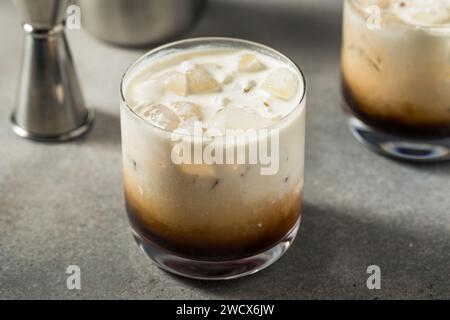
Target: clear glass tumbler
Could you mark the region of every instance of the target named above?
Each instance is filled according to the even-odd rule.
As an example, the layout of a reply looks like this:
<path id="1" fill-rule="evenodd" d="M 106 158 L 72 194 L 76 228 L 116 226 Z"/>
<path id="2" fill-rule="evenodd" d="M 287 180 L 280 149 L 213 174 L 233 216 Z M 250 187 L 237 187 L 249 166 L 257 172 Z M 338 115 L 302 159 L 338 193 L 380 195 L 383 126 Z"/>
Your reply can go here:
<path id="1" fill-rule="evenodd" d="M 341 63 L 344 106 L 349 113 L 349 125 L 354 136 L 375 150 L 385 155 L 400 159 L 414 161 L 429 161 L 446 160 L 450 158 L 450 23 L 438 20 L 438 14 L 444 12 L 443 4 L 437 1 L 417 2 L 389 0 L 372 1 L 368 0 L 345 0 L 344 5 L 343 38 Z"/>
<path id="2" fill-rule="evenodd" d="M 121 85 L 121 127 L 126 208 L 135 239 L 143 252 L 162 268 L 175 274 L 198 279 L 230 279 L 254 273 L 268 266 L 282 256 L 296 236 L 300 223 L 304 170 L 305 108 L 306 87 L 302 73 L 290 59 L 271 48 L 255 43 L 242 40 L 225 38 L 199 38 L 176 42 L 157 48 L 144 55 L 127 70 Z M 254 51 L 271 56 L 288 65 L 296 72 L 301 82 L 302 97 L 292 111 L 269 128 L 267 132 L 276 132 L 276 136 L 270 134 L 242 140 L 233 145 L 220 145 L 224 153 L 234 150 L 250 150 L 267 137 L 272 154 L 277 153 L 279 168 L 275 174 L 261 175 L 262 164 L 241 163 L 233 164 L 175 164 L 170 157 L 176 141 L 188 141 L 203 150 L 214 140 L 166 131 L 144 120 L 127 105 L 125 91 L 129 82 L 137 72 L 150 63 L 172 53 L 203 46 L 230 48 Z M 275 136 L 278 143 L 275 149 L 271 143 Z"/>

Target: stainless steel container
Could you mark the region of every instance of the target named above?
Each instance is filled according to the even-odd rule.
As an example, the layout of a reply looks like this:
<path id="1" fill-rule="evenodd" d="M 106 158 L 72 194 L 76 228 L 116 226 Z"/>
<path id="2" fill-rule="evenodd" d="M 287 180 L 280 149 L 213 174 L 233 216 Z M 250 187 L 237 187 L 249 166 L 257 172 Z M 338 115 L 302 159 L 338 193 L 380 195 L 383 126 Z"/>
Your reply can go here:
<path id="1" fill-rule="evenodd" d="M 136 47 L 140 47 L 165 41 L 187 31 L 203 10 L 206 0 L 79 0 L 81 7 L 82 26 L 89 32 L 98 38 L 107 42 L 121 46 Z"/>
<path id="2" fill-rule="evenodd" d="M 64 30 L 64 16 L 68 0 L 13 0 L 22 18 L 25 41 L 23 52 L 19 86 L 12 118 L 14 132 L 22 137 L 48 142 L 57 141 L 64 141 L 75 138 L 87 132 L 91 126 L 94 118 L 93 111 L 86 109 Z"/>

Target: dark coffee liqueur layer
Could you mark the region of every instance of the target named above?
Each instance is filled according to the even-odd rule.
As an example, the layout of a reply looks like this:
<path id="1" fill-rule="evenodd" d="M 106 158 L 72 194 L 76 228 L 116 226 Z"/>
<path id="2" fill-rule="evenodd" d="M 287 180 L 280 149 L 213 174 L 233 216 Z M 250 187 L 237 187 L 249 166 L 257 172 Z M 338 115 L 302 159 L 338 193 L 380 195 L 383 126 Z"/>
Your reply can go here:
<path id="1" fill-rule="evenodd" d="M 144 209 L 134 200 L 132 195 L 125 190 L 125 198 L 128 217 L 134 229 L 144 240 L 170 251 L 174 254 L 192 259 L 216 261 L 237 259 L 257 254 L 277 244 L 295 225 L 301 214 L 301 195 L 296 197 L 289 195 L 278 205 L 268 209 L 263 215 L 269 214 L 271 218 L 258 232 L 247 232 L 245 222 L 240 226 L 238 220 L 234 226 L 225 227 L 197 228 L 191 228 L 187 230 L 174 229 L 173 226 L 165 225 L 159 221 L 148 217 L 157 217 L 154 212 L 148 212 L 149 205 Z M 142 217 L 146 217 L 145 222 Z"/>
<path id="2" fill-rule="evenodd" d="M 357 100 L 352 92 L 352 90 L 343 76 L 342 75 L 341 82 L 342 92 L 347 106 L 350 112 L 354 114 L 359 119 L 366 124 L 374 128 L 384 132 L 413 139 L 435 139 L 450 138 L 450 121 L 447 122 L 443 121 L 432 125 L 424 121 L 424 123 L 417 121 L 412 125 L 409 120 L 410 115 L 407 110 L 415 110 L 412 108 L 404 107 L 403 110 L 405 110 L 404 114 L 400 116 L 376 116 L 367 113 L 363 110 L 372 109 L 377 106 L 369 106 L 373 108 L 368 108 Z M 432 109 L 432 100 L 429 105 Z M 449 106 L 449 115 L 450 113 L 450 104 Z"/>

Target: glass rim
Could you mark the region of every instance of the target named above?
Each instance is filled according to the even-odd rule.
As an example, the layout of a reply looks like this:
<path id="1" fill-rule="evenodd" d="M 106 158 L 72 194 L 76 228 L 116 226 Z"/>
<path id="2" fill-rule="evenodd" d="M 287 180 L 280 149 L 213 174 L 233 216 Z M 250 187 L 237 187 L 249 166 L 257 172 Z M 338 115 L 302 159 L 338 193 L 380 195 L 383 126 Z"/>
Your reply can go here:
<path id="1" fill-rule="evenodd" d="M 427 23 L 419 24 L 412 24 L 405 21 L 399 19 L 398 21 L 391 21 L 390 23 L 392 24 L 399 25 L 411 28 L 412 29 L 420 29 L 432 31 L 450 31 L 450 22 L 445 24 L 425 24 Z M 351 4 L 355 8 L 360 10 L 364 13 L 368 6 L 373 6 L 373 5 L 377 6 L 377 3 L 366 3 L 368 4 L 361 3 L 365 0 L 344 0 L 347 2 Z M 381 12 L 385 12 L 386 11 L 381 8 Z"/>
<path id="2" fill-rule="evenodd" d="M 306 78 L 301 68 L 291 58 L 275 49 L 260 43 L 248 40 L 230 37 L 196 37 L 170 42 L 154 48 L 144 54 L 128 66 L 121 79 L 120 86 L 120 97 L 121 101 L 120 108 L 124 108 L 137 118 L 138 120 L 143 122 L 151 127 L 163 132 L 180 136 L 188 136 L 192 137 L 196 135 L 183 132 L 175 132 L 160 127 L 148 121 L 147 121 L 134 111 L 128 104 L 125 98 L 125 80 L 133 68 L 137 66 L 147 59 L 147 58 L 160 52 L 182 44 L 186 44 L 198 42 L 236 42 L 253 46 L 258 47 L 283 58 L 290 62 L 299 76 L 303 85 L 303 92 L 294 108 L 281 118 L 271 125 L 262 128 L 254 129 L 255 130 L 263 130 L 261 129 L 269 130 L 276 127 L 281 123 L 288 119 L 291 115 L 295 113 L 303 103 L 305 99 L 307 90 Z"/>

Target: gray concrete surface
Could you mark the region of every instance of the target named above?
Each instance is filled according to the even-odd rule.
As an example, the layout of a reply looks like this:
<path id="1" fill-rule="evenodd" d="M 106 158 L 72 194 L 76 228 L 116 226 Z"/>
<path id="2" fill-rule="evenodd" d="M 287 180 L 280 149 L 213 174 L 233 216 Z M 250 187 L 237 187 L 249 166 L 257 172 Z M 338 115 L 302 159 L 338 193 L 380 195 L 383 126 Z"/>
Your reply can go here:
<path id="1" fill-rule="evenodd" d="M 161 271 L 140 252 L 132 239 L 125 213 L 122 191 L 118 91 L 119 80 L 126 67 L 143 52 L 119 49 L 100 43 L 82 31 L 68 32 L 88 105 L 98 110 L 96 126 L 86 138 L 67 144 L 47 145 L 19 139 L 10 130 L 9 117 L 14 101 L 22 39 L 18 18 L 9 1 L 0 2 L 0 298 L 5 299 L 87 299 L 232 298 L 236 299 L 259 298 L 368 298 L 450 298 L 450 163 L 421 166 L 398 163 L 375 155 L 354 141 L 347 130 L 344 116 L 339 107 L 339 57 L 341 1 L 320 0 L 278 1 L 212 1 L 202 20 L 187 36 L 215 35 L 241 37 L 266 43 L 290 55 L 306 72 L 308 83 L 307 157 L 304 214 L 299 236 L 292 248 L 277 264 L 254 276 L 229 282 L 204 282 L 181 279 Z M 366 268 L 372 264 L 380 265 L 382 273 L 382 290 L 369 291 L 366 287 Z M 73 264 L 81 266 L 82 289 L 71 291 L 66 288 L 66 267 Z"/>

